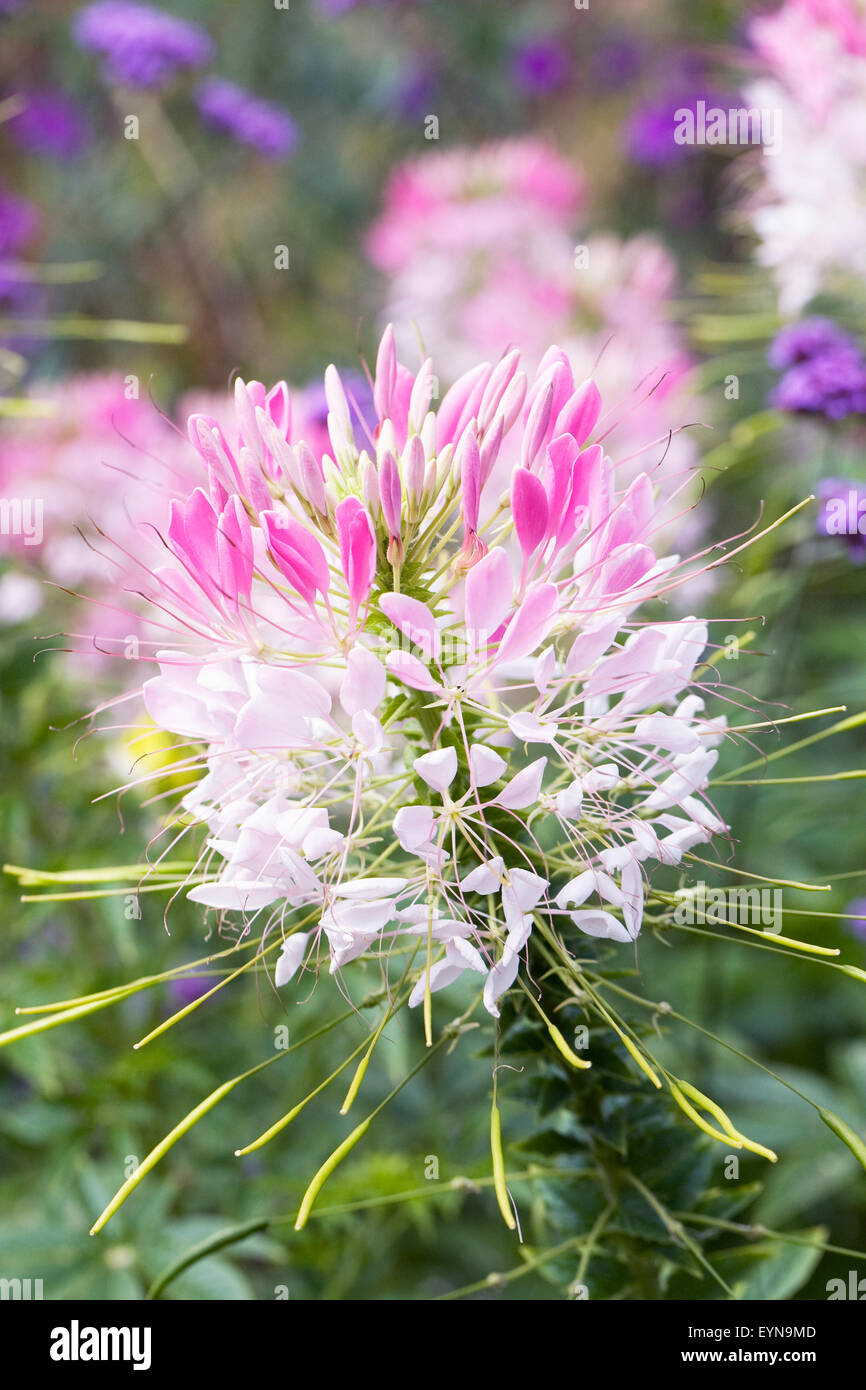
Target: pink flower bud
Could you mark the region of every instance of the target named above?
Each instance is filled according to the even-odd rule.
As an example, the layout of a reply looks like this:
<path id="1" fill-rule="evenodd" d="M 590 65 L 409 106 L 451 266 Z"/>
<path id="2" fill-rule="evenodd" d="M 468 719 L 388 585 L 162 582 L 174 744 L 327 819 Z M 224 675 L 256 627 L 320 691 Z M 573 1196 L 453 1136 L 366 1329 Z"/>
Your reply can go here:
<path id="1" fill-rule="evenodd" d="M 458 379 L 446 393 L 437 412 L 437 443 L 440 451 L 445 444 L 456 442 L 471 419 L 475 416 L 491 371 L 490 365 L 485 363 L 471 370 Z"/>
<path id="2" fill-rule="evenodd" d="M 253 388 L 261 383 L 245 383 L 241 378 L 237 378 L 234 387 L 234 399 L 241 443 L 246 446 L 258 461 L 262 458 L 264 450 L 263 442 L 255 418 L 255 404 L 265 405 L 264 387 L 258 394 Z"/>
<path id="3" fill-rule="evenodd" d="M 374 519 L 378 516 L 380 509 L 380 494 L 378 474 L 375 463 L 365 453 L 362 457 L 361 470 L 362 494 L 364 502 L 370 514 Z"/>
<path id="4" fill-rule="evenodd" d="M 383 420 L 390 415 L 396 380 L 397 359 L 393 328 L 389 323 L 382 336 L 377 353 L 374 387 L 374 403 L 378 419 Z"/>
<path id="5" fill-rule="evenodd" d="M 376 540 L 372 522 L 359 500 L 354 497 L 347 497 L 336 508 L 336 519 L 342 567 L 349 591 L 350 611 L 350 621 L 354 627 L 360 606 L 369 595 L 376 569 Z"/>
<path id="6" fill-rule="evenodd" d="M 473 422 L 464 432 L 457 446 L 455 461 L 461 483 L 464 526 L 467 532 L 477 532 L 482 488 L 480 456 L 476 429 Z"/>
<path id="7" fill-rule="evenodd" d="M 415 379 L 410 396 L 408 415 L 411 429 L 416 433 L 420 431 L 432 400 L 434 384 L 434 377 L 431 358 L 427 358 L 423 364 Z"/>
<path id="8" fill-rule="evenodd" d="M 388 451 L 381 460 L 379 468 L 379 490 L 381 510 L 390 536 L 400 539 L 401 533 L 402 486 L 398 466 L 393 454 Z"/>
<path id="9" fill-rule="evenodd" d="M 317 592 L 326 595 L 330 585 L 330 572 L 324 552 L 317 539 L 299 522 L 284 512 L 269 511 L 261 513 L 260 519 L 271 554 L 282 574 L 308 604 L 313 605 Z"/>
<path id="10" fill-rule="evenodd" d="M 554 391 L 553 383 L 549 382 L 537 396 L 529 411 L 522 442 L 521 457 L 521 466 L 530 469 L 546 443 L 551 422 Z"/>
<path id="11" fill-rule="evenodd" d="M 592 380 L 586 380 L 574 393 L 559 412 L 554 427 L 554 436 L 570 433 L 581 445 L 590 436 L 598 420 L 601 410 L 601 397 L 597 387 Z"/>
<path id="12" fill-rule="evenodd" d="M 267 393 L 265 409 L 282 437 L 286 440 L 290 440 L 292 419 L 291 402 L 289 389 L 285 381 L 280 381 Z"/>
<path id="13" fill-rule="evenodd" d="M 520 355 L 519 349 L 516 348 L 505 354 L 498 364 L 494 367 L 484 391 L 478 410 L 479 429 L 485 431 L 497 412 L 507 389 L 513 379 L 519 365 Z"/>
<path id="14" fill-rule="evenodd" d="M 325 492 L 324 475 L 322 466 L 305 442 L 301 440 L 296 451 L 298 460 L 302 493 L 313 509 L 324 515 L 328 510 Z"/>
<path id="15" fill-rule="evenodd" d="M 420 497 L 424 488 L 426 462 L 424 446 L 420 434 L 414 434 L 409 440 L 403 455 L 403 471 L 406 482 L 407 495 L 414 500 Z"/>
<path id="16" fill-rule="evenodd" d="M 512 509 L 517 536 L 526 561 L 534 553 L 546 535 L 548 523 L 548 504 L 546 491 L 540 479 L 526 469 L 517 467 L 512 477 Z"/>

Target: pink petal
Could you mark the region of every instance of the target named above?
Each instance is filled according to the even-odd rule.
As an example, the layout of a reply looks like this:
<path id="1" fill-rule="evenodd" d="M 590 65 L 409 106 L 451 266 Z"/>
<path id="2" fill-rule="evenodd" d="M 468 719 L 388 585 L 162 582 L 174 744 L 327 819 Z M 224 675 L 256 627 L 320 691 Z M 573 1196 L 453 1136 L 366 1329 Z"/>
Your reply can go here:
<path id="1" fill-rule="evenodd" d="M 265 407 L 267 412 L 280 434 L 287 440 L 291 437 L 291 399 L 286 381 L 278 381 L 267 394 Z"/>
<path id="2" fill-rule="evenodd" d="M 438 688 L 436 683 L 425 665 L 410 653 L 401 651 L 390 651 L 386 657 L 386 664 L 389 672 L 406 684 L 421 690 L 432 691 Z"/>
<path id="3" fill-rule="evenodd" d="M 548 887 L 548 879 L 528 870 L 518 868 L 509 871 L 509 882 L 519 906 L 523 912 L 529 912 L 538 902 Z"/>
<path id="4" fill-rule="evenodd" d="M 624 594 L 634 587 L 653 568 L 657 557 L 649 547 L 631 544 L 621 546 L 610 555 L 602 567 L 599 579 L 599 592 L 609 595 Z"/>
<path id="5" fill-rule="evenodd" d="M 303 671 L 288 666 L 260 665 L 256 672 L 256 679 L 261 693 L 276 697 L 273 703 L 305 718 L 326 718 L 331 710 L 331 698 L 325 685 L 319 680 Z"/>
<path id="6" fill-rule="evenodd" d="M 473 744 L 470 749 L 469 759 L 472 785 L 476 787 L 483 787 L 491 784 L 498 780 L 507 769 L 507 763 L 501 756 L 492 749 L 480 744 Z"/>
<path id="7" fill-rule="evenodd" d="M 497 664 L 517 660 L 531 652 L 544 640 L 551 624 L 558 596 L 557 588 L 553 584 L 538 585 L 529 591 L 508 626 L 496 654 Z"/>
<path id="8" fill-rule="evenodd" d="M 360 605 L 369 595 L 376 569 L 376 543 L 374 529 L 367 513 L 357 498 L 347 497 L 336 507 L 336 518 L 342 566 L 349 590 L 350 606 L 354 618 Z"/>
<path id="9" fill-rule="evenodd" d="M 570 434 L 581 446 L 591 434 L 600 416 L 602 402 L 598 388 L 592 380 L 586 380 L 574 393 L 559 413 L 554 428 L 554 434 Z"/>
<path id="10" fill-rule="evenodd" d="M 558 732 L 558 727 L 555 721 L 542 721 L 529 712 L 521 712 L 511 717 L 508 722 L 510 730 L 519 741 L 526 743 L 553 743 L 556 739 Z"/>
<path id="11" fill-rule="evenodd" d="M 508 387 L 515 375 L 520 361 L 520 350 L 515 348 L 503 355 L 503 356 L 493 369 L 486 386 L 477 413 L 480 429 L 486 430 L 493 420 Z"/>
<path id="12" fill-rule="evenodd" d="M 505 787 L 494 800 L 494 804 L 513 810 L 525 809 L 538 800 L 547 760 L 543 757 L 538 759 L 519 772 Z"/>
<path id="13" fill-rule="evenodd" d="M 401 892 L 407 885 L 407 879 L 400 877 L 370 877 L 360 878 L 334 885 L 331 891 L 334 897 L 356 901 L 367 901 L 385 897 L 392 897 Z"/>
<path id="14" fill-rule="evenodd" d="M 601 468 L 603 451 L 600 445 L 593 445 L 581 451 L 573 464 L 572 491 L 570 505 L 572 516 L 579 508 L 589 508 L 591 496 L 595 495 L 597 476 Z"/>
<path id="15" fill-rule="evenodd" d="M 385 452 L 379 467 L 379 498 L 382 512 L 390 535 L 399 538 L 401 533 L 402 488 L 399 470 L 396 460 L 391 452 Z"/>
<path id="16" fill-rule="evenodd" d="M 523 467 L 530 469 L 547 441 L 551 420 L 554 391 L 553 383 L 551 381 L 538 395 L 530 408 L 523 437 L 520 462 Z"/>
<path id="17" fill-rule="evenodd" d="M 609 649 L 618 632 L 622 621 L 618 616 L 601 623 L 583 632 L 575 638 L 566 660 L 565 671 L 567 675 L 572 675 L 588 670 Z"/>
<path id="18" fill-rule="evenodd" d="M 447 443 L 454 443 L 460 436 L 468 423 L 477 413 L 491 370 L 489 364 L 484 363 L 474 368 L 458 379 L 446 393 L 437 412 L 437 444 L 440 451 Z"/>
<path id="19" fill-rule="evenodd" d="M 226 504 L 220 517 L 216 537 L 220 584 L 221 589 L 237 609 L 237 599 L 242 598 L 248 601 L 253 575 L 252 533 L 247 513 L 237 495 L 233 495 Z"/>
<path id="20" fill-rule="evenodd" d="M 424 1000 L 428 987 L 431 993 L 446 987 L 457 979 L 463 972 L 466 967 L 462 961 L 454 962 L 446 957 L 430 966 L 429 973 L 426 969 L 415 985 L 409 997 L 408 1006 L 412 1009 Z"/>
<path id="21" fill-rule="evenodd" d="M 576 442 L 567 434 L 552 439 L 547 451 L 547 493 L 549 520 L 547 530 L 547 535 L 556 535 L 558 546 L 570 541 L 575 528 L 575 516 L 572 501 L 574 467 L 578 452 Z"/>
<path id="22" fill-rule="evenodd" d="M 386 672 L 381 662 L 364 647 L 356 646 L 350 651 L 346 665 L 346 672 L 340 687 L 340 702 L 345 712 L 351 716 L 362 710 L 373 711 L 378 708 L 384 696 L 386 684 Z"/>
<path id="23" fill-rule="evenodd" d="M 248 881 L 231 882 L 218 880 L 192 889 L 186 894 L 189 900 L 222 910 L 255 911 L 273 902 L 284 895 L 281 887 L 264 885 Z"/>
<path id="24" fill-rule="evenodd" d="M 446 959 L 482 974 L 487 974 L 488 968 L 480 952 L 467 941 L 459 936 L 455 936 L 449 940 L 446 946 Z"/>
<path id="25" fill-rule="evenodd" d="M 313 603 L 316 591 L 326 595 L 330 585 L 330 570 L 323 549 L 314 535 L 286 512 L 264 511 L 260 516 L 268 546 L 282 574 L 307 602 Z"/>
<path id="26" fill-rule="evenodd" d="M 410 853 L 416 852 L 430 843 L 435 816 L 433 808 L 425 805 L 415 805 L 400 808 L 395 815 L 393 823 L 394 831 L 403 849 Z"/>
<path id="27" fill-rule="evenodd" d="M 430 610 L 424 603 L 402 594 L 386 593 L 381 596 L 379 603 L 381 609 L 400 631 L 422 650 L 426 659 L 431 660 L 434 655 L 438 656 L 439 642 L 439 634 L 434 616 Z"/>
<path id="28" fill-rule="evenodd" d="M 467 628 L 474 633 L 491 635 L 496 631 L 511 608 L 513 600 L 513 575 L 510 560 L 505 550 L 500 547 L 495 547 L 470 570 L 466 580 L 465 603 L 465 616 Z"/>
<path id="29" fill-rule="evenodd" d="M 476 431 L 470 427 L 465 430 L 456 450 L 456 464 L 461 480 L 463 519 L 467 531 L 477 532 L 481 493 L 481 463 Z"/>
<path id="30" fill-rule="evenodd" d="M 529 558 L 544 539 L 548 525 L 548 508 L 547 493 L 541 480 L 525 468 L 516 468 L 512 477 L 511 498 L 515 529 L 525 558 Z"/>
<path id="31" fill-rule="evenodd" d="M 501 887 L 503 880 L 504 860 L 498 856 L 487 862 L 479 865 L 461 880 L 461 887 L 464 892 L 476 892 L 486 894 L 493 893 Z"/>
<path id="32" fill-rule="evenodd" d="M 257 403 L 264 404 L 263 392 L 261 401 L 256 401 L 256 393 L 252 388 L 257 384 L 251 382 L 248 387 L 241 378 L 237 378 L 234 387 L 234 395 L 235 411 L 242 443 L 246 446 L 257 461 L 264 457 L 264 446 L 255 417 L 255 407 Z"/>
<path id="33" fill-rule="evenodd" d="M 389 323 L 382 336 L 377 355 L 374 385 L 374 400 L 377 416 L 380 421 L 389 417 L 391 409 L 396 380 L 397 359 L 393 329 Z"/>

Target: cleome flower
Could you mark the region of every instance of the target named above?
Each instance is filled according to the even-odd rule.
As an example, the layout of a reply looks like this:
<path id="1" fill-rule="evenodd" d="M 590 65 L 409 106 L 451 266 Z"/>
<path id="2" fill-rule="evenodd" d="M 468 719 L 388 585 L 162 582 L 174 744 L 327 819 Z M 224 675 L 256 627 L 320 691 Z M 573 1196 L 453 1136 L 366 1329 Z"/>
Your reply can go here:
<path id="1" fill-rule="evenodd" d="M 580 933 L 628 944 L 638 938 L 649 875 L 725 829 L 706 796 L 725 721 L 707 717 L 694 679 L 707 643 L 707 625 L 694 617 L 646 622 L 637 612 L 677 584 L 684 568 L 677 556 L 657 557 L 655 498 L 648 474 L 619 487 L 614 463 L 592 439 L 603 407 L 594 382 L 575 382 L 566 355 L 551 348 L 529 382 L 515 350 L 462 376 L 434 409 L 435 376 L 429 359 L 415 375 L 398 361 L 391 328 L 381 338 L 372 384 L 376 422 L 367 421 L 333 365 L 325 373 L 329 448 L 316 451 L 293 431 L 289 390 L 236 381 L 234 432 L 202 413 L 189 418 L 189 435 L 202 463 L 202 484 L 172 506 L 163 539 L 170 561 L 152 576 L 151 609 L 169 632 L 143 694 L 150 718 L 181 741 L 177 767 L 191 775 L 171 844 L 204 825 L 206 840 L 187 890 L 191 899 L 221 913 L 238 913 L 276 950 L 276 986 L 328 958 L 334 975 L 357 957 L 408 956 L 415 1006 L 469 971 L 492 1015 L 517 976 L 533 930 L 572 945 Z M 497 466 L 505 439 L 516 461 L 505 479 Z"/>

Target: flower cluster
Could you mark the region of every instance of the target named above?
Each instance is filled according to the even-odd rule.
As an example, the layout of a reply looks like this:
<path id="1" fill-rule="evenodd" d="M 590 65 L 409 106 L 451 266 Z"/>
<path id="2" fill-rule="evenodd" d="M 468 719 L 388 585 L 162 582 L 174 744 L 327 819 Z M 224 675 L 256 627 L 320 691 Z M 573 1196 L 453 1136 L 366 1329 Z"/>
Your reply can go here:
<path id="1" fill-rule="evenodd" d="M 454 374 L 470 368 L 482 355 L 497 354 L 517 340 L 528 359 L 537 363 L 547 343 L 558 336 L 567 319 L 574 283 L 574 241 L 570 230 L 582 203 L 583 176 L 542 140 L 526 138 L 432 154 L 397 167 L 388 181 L 383 211 L 368 235 L 368 252 L 375 265 L 389 277 L 386 315 L 398 323 L 417 322 L 430 354 L 450 364 Z"/>
<path id="2" fill-rule="evenodd" d="M 772 404 L 781 409 L 799 413 L 816 414 L 835 420 L 866 413 L 866 359 L 857 342 L 829 319 L 811 318 L 789 326 L 781 331 L 772 343 L 769 354 L 770 364 L 785 373 L 771 395 Z"/>
<path id="3" fill-rule="evenodd" d="M 752 20 L 749 36 L 765 66 L 766 75 L 746 87 L 747 106 L 781 112 L 783 139 L 772 157 L 755 162 L 758 184 L 747 214 L 758 239 L 758 261 L 773 272 L 784 313 L 797 313 L 821 290 L 840 288 L 848 276 L 861 280 L 866 276 L 866 18 L 854 0 L 786 0 L 779 10 Z"/>
<path id="4" fill-rule="evenodd" d="M 149 540 L 161 525 L 171 499 L 187 497 L 199 477 L 185 437 L 149 398 L 139 398 L 137 382 L 106 373 L 70 376 L 58 384 L 35 383 L 30 398 L 36 413 L 25 419 L 4 422 L 0 430 L 0 489 L 11 504 L 18 502 L 38 536 L 11 533 L 0 538 L 0 558 L 11 563 L 0 581 L 0 624 L 20 622 L 39 610 L 50 593 L 43 581 L 75 591 L 83 588 L 94 601 L 81 608 L 89 614 L 88 632 L 77 633 L 78 650 L 117 650 L 133 632 L 142 632 L 140 604 L 131 615 L 129 598 L 118 603 L 118 589 L 134 596 L 141 587 L 151 555 Z M 328 448 L 326 405 L 318 388 L 302 388 L 293 395 L 294 421 L 318 459 Z M 205 412 L 228 427 L 233 405 L 229 396 L 193 393 L 180 400 L 179 415 Z M 354 391 L 362 409 L 371 409 L 360 381 Z"/>
<path id="5" fill-rule="evenodd" d="M 46 88 L 20 90 L 15 96 L 22 108 L 8 120 L 7 127 L 13 139 L 20 148 L 36 155 L 62 161 L 79 156 L 87 145 L 89 137 L 88 125 L 78 105 L 60 89 Z"/>
<path id="6" fill-rule="evenodd" d="M 284 160 L 293 150 L 299 138 L 296 124 L 283 109 L 261 99 L 232 83 L 218 77 L 209 77 L 200 84 L 195 97 L 197 107 L 205 124 L 232 137 L 239 143 L 249 146 L 265 157 L 274 160 Z"/>
<path id="7" fill-rule="evenodd" d="M 199 26 L 133 0 L 97 0 L 78 14 L 74 30 L 77 41 L 83 48 L 102 54 L 109 79 L 135 87 L 150 88 L 162 86 L 179 70 L 199 67 L 211 59 L 214 45 L 208 34 Z"/>
<path id="8" fill-rule="evenodd" d="M 133 588 L 149 551 L 141 528 L 160 521 L 171 497 L 186 494 L 193 478 L 173 426 L 147 401 L 132 395 L 124 378 L 111 374 L 72 376 L 56 386 L 37 384 L 32 396 L 37 413 L 25 420 L 5 422 L 0 432 L 0 489 L 6 498 L 15 499 L 25 512 L 32 534 L 4 534 L 1 554 L 16 563 L 0 584 L 0 616 L 4 622 L 20 620 L 39 608 L 47 592 L 38 578 L 75 589 L 83 585 L 102 605 L 108 593 L 114 598 L 119 575 Z M 130 620 L 124 609 L 101 605 L 96 625 L 100 643 L 129 631 Z M 108 558 L 98 532 L 110 534 L 118 550 Z"/>
<path id="9" fill-rule="evenodd" d="M 855 564 L 866 563 L 866 486 L 849 478 L 834 477 L 820 480 L 815 490 L 821 507 L 816 522 L 818 533 L 824 536 L 841 538 L 846 544 L 849 557 Z"/>
<path id="10" fill-rule="evenodd" d="M 574 227 L 582 202 L 582 177 L 553 148 L 539 140 L 525 139 L 431 155 L 400 167 L 390 179 L 383 212 L 369 233 L 368 250 L 373 262 L 389 276 L 386 318 L 416 324 L 429 354 L 460 372 L 519 343 L 526 363 L 535 368 L 550 340 L 561 342 L 578 375 L 595 379 L 605 399 L 619 403 L 616 416 L 608 420 L 607 444 L 623 459 L 635 456 L 639 470 L 664 462 L 664 474 L 679 486 L 697 462 L 694 440 L 679 428 L 700 418 L 700 409 L 689 393 L 690 356 L 668 312 L 678 277 L 672 255 L 650 234 L 625 240 L 601 233 L 577 240 Z"/>
<path id="11" fill-rule="evenodd" d="M 146 5 L 125 0 L 98 0 L 81 11 L 73 29 L 80 47 L 103 54 L 107 79 L 139 88 L 162 88 L 181 70 L 200 68 L 210 61 L 216 51 L 211 37 L 198 26 Z M 288 111 L 227 80 L 211 75 L 199 84 L 193 101 L 204 124 L 273 161 L 285 160 L 293 152 L 300 134 Z"/>
<path id="12" fill-rule="evenodd" d="M 642 473 L 623 489 L 602 444 L 602 402 L 593 381 L 576 382 L 567 355 L 551 347 L 529 381 L 516 350 L 464 374 L 433 409 L 435 377 L 429 358 L 414 375 L 400 362 L 390 327 L 381 340 L 372 381 L 375 419 L 371 428 L 333 365 L 326 372 L 328 451 L 320 458 L 298 432 L 287 387 L 236 381 L 234 430 L 201 413 L 189 418 L 189 436 L 203 466 L 202 485 L 173 505 L 164 539 L 174 562 L 155 571 L 152 599 L 176 636 L 157 653 L 159 672 L 143 685 L 151 719 L 187 743 L 180 768 L 204 773 L 183 796 L 180 838 L 198 823 L 208 834 L 188 889 L 190 899 L 221 911 L 240 912 L 281 948 L 274 979 L 280 986 L 327 945 L 333 974 L 357 957 L 420 953 L 410 1003 L 417 1004 L 467 971 L 476 974 L 489 1012 L 514 981 L 532 931 L 574 931 L 630 943 L 640 931 L 648 872 L 725 830 L 705 795 L 725 722 L 707 716 L 692 682 L 707 641 L 707 625 L 693 618 L 646 622 L 635 616 L 641 603 L 670 591 L 681 575 L 678 557 L 658 558 L 652 546 L 658 527 L 651 478 Z M 507 441 L 517 454 L 503 489 L 491 485 Z"/>

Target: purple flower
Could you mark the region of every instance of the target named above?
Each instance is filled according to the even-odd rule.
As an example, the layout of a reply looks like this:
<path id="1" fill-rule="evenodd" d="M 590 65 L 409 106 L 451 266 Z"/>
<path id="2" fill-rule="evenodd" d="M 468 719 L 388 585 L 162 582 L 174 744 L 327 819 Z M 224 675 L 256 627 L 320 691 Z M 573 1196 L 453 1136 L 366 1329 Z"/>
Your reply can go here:
<path id="1" fill-rule="evenodd" d="M 39 229 L 40 217 L 38 209 L 32 204 L 0 189 L 0 256 L 13 256 L 29 241 L 33 238 Z"/>
<path id="2" fill-rule="evenodd" d="M 866 487 L 849 479 L 836 477 L 821 480 L 815 489 L 820 505 L 816 526 L 818 533 L 824 536 L 842 538 L 848 547 L 850 558 L 857 564 L 866 562 Z"/>
<path id="3" fill-rule="evenodd" d="M 696 111 L 698 101 L 704 101 L 706 110 L 720 108 L 727 111 L 731 103 L 727 96 L 707 90 L 705 83 L 700 89 L 673 87 L 658 95 L 654 95 L 637 106 L 627 120 L 624 131 L 624 143 L 627 154 L 636 162 L 651 168 L 663 167 L 679 163 L 693 151 L 691 145 L 676 143 L 675 132 L 677 127 L 676 112 L 687 110 Z"/>
<path id="4" fill-rule="evenodd" d="M 86 123 L 77 104 L 60 91 L 34 89 L 17 94 L 25 101 L 22 110 L 8 121 L 7 128 L 18 146 L 31 153 L 61 160 L 74 158 L 81 152 L 87 142 L 89 134 Z"/>
<path id="5" fill-rule="evenodd" d="M 818 414 L 834 421 L 866 412 L 866 360 L 857 342 L 829 320 L 811 319 L 782 330 L 771 346 L 768 354 L 771 364 L 788 368 L 770 396 L 771 405 L 795 413 Z"/>
<path id="6" fill-rule="evenodd" d="M 626 124 L 624 135 L 624 142 L 628 154 L 635 162 L 651 167 L 661 167 L 681 161 L 687 155 L 687 148 L 676 143 L 674 139 L 675 124 L 674 112 L 681 107 L 690 104 L 669 95 L 655 97 L 641 104 L 633 111 Z"/>
<path id="7" fill-rule="evenodd" d="M 81 47 L 104 56 L 106 74 L 110 80 L 136 87 L 150 88 L 162 85 L 180 69 L 200 66 L 213 56 L 214 46 L 206 32 L 198 26 L 147 6 L 126 0 L 100 0 L 81 11 L 74 24 L 74 36 Z"/>
<path id="8" fill-rule="evenodd" d="M 213 980 L 206 978 L 198 978 L 191 976 L 173 978 L 169 984 L 169 992 L 173 1001 L 182 1006 L 193 1003 L 213 987 Z"/>
<path id="9" fill-rule="evenodd" d="M 195 98 L 201 116 L 207 125 L 230 136 L 238 142 L 249 146 L 265 157 L 277 161 L 286 159 L 297 144 L 299 137 L 297 126 L 287 111 L 258 97 L 228 81 L 218 78 L 208 78 L 199 85 Z"/>
<path id="10" fill-rule="evenodd" d="M 851 340 L 829 319 L 812 317 L 787 326 L 777 334 L 768 351 L 768 363 L 777 370 L 784 370 L 798 363 L 810 360 L 819 354 L 844 342 L 850 344 Z"/>
<path id="11" fill-rule="evenodd" d="M 515 83 L 521 91 L 530 96 L 544 95 L 560 88 L 567 82 L 570 74 L 570 64 L 568 55 L 559 41 L 551 37 L 528 40 L 516 49 L 512 58 L 512 72 Z"/>
<path id="12" fill-rule="evenodd" d="M 848 919 L 846 922 L 847 928 L 851 934 L 861 940 L 866 941 L 866 898 L 858 898 L 849 902 L 845 909 L 845 914 L 854 914 L 853 920 Z"/>

